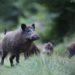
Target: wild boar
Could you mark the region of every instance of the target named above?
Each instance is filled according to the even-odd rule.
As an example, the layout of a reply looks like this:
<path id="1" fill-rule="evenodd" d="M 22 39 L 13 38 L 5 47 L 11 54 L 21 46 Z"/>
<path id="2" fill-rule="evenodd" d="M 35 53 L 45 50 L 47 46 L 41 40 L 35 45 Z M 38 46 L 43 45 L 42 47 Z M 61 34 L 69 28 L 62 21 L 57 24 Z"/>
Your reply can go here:
<path id="1" fill-rule="evenodd" d="M 74 43 L 70 43 L 67 47 L 68 52 L 69 50 L 69 58 L 70 58 L 75 55 L 75 43 L 73 42 Z"/>
<path id="2" fill-rule="evenodd" d="M 8 32 L 6 33 L 4 38 L 2 42 L 3 55 L 2 55 L 1 64 L 3 65 L 4 64 L 4 60 L 8 53 L 10 53 L 10 64 L 11 64 L 11 66 L 13 66 L 13 60 L 16 57 L 16 62 L 19 63 L 19 57 L 21 52 L 24 52 L 24 53 L 28 52 L 27 50 L 28 50 L 27 48 L 29 48 L 29 47 L 26 48 L 25 46 L 27 45 L 27 43 L 29 43 L 29 41 L 32 42 L 36 40 L 39 39 L 39 35 L 35 32 L 35 24 L 32 24 L 32 26 L 28 26 L 26 24 L 21 24 L 21 26 L 20 29 L 17 29 L 13 31 Z M 26 49 L 27 49 L 27 50 Z"/>
<path id="3" fill-rule="evenodd" d="M 42 53 L 44 54 L 51 55 L 53 52 L 53 44 L 50 42 L 44 44 Z"/>

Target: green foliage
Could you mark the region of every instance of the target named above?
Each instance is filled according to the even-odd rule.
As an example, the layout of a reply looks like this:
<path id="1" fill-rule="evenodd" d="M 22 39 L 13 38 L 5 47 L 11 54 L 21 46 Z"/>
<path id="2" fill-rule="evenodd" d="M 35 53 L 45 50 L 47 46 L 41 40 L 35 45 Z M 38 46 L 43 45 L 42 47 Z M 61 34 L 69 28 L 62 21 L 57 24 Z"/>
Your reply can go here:
<path id="1" fill-rule="evenodd" d="M 48 1 L 44 0 L 38 0 L 38 2 L 48 7 L 50 11 L 57 12 L 61 11 L 64 7 L 65 7 L 66 3 L 70 2 L 70 0 L 61 0 L 63 1 L 59 0 L 46 0 Z"/>
<path id="2" fill-rule="evenodd" d="M 75 14 L 74 15 L 75 12 L 75 11 L 69 10 L 71 9 L 75 10 L 74 6 L 75 4 L 75 3 L 67 3 L 67 8 L 64 8 L 63 10 L 58 17 L 58 18 L 55 19 L 55 23 L 56 22 L 51 32 L 51 34 L 55 34 L 57 36 L 53 38 L 55 39 L 56 38 L 57 40 L 61 40 L 65 37 L 64 36 L 72 35 L 71 34 L 75 32 L 75 20 L 74 22 L 75 18 L 75 15 L 74 17 Z M 55 31 L 54 32 L 54 30 L 55 30 Z"/>
<path id="3" fill-rule="evenodd" d="M 11 5 L 12 7 L 13 1 L 11 0 L 6 0 L 8 1 L 2 0 L 0 0 L 0 18 L 2 18 L 5 14 L 7 10 Z"/>

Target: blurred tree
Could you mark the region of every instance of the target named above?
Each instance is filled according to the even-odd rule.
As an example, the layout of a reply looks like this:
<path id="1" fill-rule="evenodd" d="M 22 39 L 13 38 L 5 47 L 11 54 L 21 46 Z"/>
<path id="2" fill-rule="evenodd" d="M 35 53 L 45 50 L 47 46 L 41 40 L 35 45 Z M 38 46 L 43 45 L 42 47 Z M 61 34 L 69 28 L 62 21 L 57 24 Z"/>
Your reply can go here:
<path id="1" fill-rule="evenodd" d="M 51 12 L 60 13 L 58 17 L 56 17 L 54 21 L 56 22 L 52 29 L 48 35 L 50 39 L 56 40 L 60 42 L 62 42 L 65 35 L 66 36 L 72 34 L 74 31 L 75 33 L 75 2 L 70 0 L 61 0 L 63 1 L 59 0 L 46 0 L 48 1 L 44 0 L 38 0 L 39 3 L 47 7 L 50 11 Z"/>
<path id="2" fill-rule="evenodd" d="M 67 5 L 66 6 L 62 11 L 58 18 L 54 19 L 56 20 L 56 24 L 54 26 L 52 30 L 56 30 L 55 31 L 54 33 L 52 32 L 54 34 L 58 34 L 57 35 L 54 39 L 56 38 L 61 40 L 65 37 L 63 36 L 68 36 L 73 33 L 75 32 L 75 3 L 73 2 L 69 2 L 65 4 Z"/>
<path id="3" fill-rule="evenodd" d="M 70 0 L 37 0 L 37 2 L 44 5 L 48 8 L 49 8 L 50 11 L 59 12 L 60 11 L 65 7 L 66 3 L 70 2 Z"/>
<path id="4" fill-rule="evenodd" d="M 3 17 L 5 17 L 4 20 L 6 22 L 10 22 L 16 24 L 14 25 L 18 25 L 19 21 L 19 17 L 21 16 L 25 18 L 23 11 L 17 7 L 13 5 L 12 7 L 11 5 L 10 9 L 9 7 L 7 12 L 6 10 L 6 15 Z M 9 13 L 10 13 L 10 14 L 9 15 Z"/>
<path id="5" fill-rule="evenodd" d="M 0 18 L 4 17 L 7 10 L 13 3 L 13 1 L 11 0 L 4 1 L 6 0 L 0 0 Z"/>
<path id="6" fill-rule="evenodd" d="M 19 18 L 21 15 L 24 19 L 25 17 L 23 11 L 20 7 L 19 5 L 19 8 L 16 4 L 15 6 L 16 0 L 10 0 L 4 1 L 6 0 L 0 0 L 0 19 L 4 21 L 2 22 L 6 22 L 4 23 L 8 24 L 8 28 L 12 29 L 10 28 L 17 26 L 19 23 Z M 18 3 L 18 2 L 17 1 L 17 3 Z M 10 25 L 9 26 L 9 24 L 10 24 Z"/>

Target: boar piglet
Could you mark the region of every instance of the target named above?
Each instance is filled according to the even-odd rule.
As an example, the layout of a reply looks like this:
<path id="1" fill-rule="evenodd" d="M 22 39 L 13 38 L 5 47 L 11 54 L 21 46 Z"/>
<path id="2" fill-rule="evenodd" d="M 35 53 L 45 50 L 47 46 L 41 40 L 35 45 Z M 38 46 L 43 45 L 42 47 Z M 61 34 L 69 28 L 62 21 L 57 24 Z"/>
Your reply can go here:
<path id="1" fill-rule="evenodd" d="M 51 55 L 53 52 L 53 44 L 50 42 L 44 44 L 42 53 L 44 54 Z"/>

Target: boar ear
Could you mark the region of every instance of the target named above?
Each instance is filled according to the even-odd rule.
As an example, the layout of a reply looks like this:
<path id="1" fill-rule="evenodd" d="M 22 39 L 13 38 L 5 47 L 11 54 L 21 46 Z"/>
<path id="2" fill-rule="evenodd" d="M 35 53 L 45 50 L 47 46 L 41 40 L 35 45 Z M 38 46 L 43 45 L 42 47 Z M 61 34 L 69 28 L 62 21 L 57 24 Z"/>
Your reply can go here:
<path id="1" fill-rule="evenodd" d="M 33 29 L 35 30 L 35 24 L 32 24 Z"/>
<path id="2" fill-rule="evenodd" d="M 26 27 L 26 24 L 21 24 L 21 29 L 24 31 Z"/>

